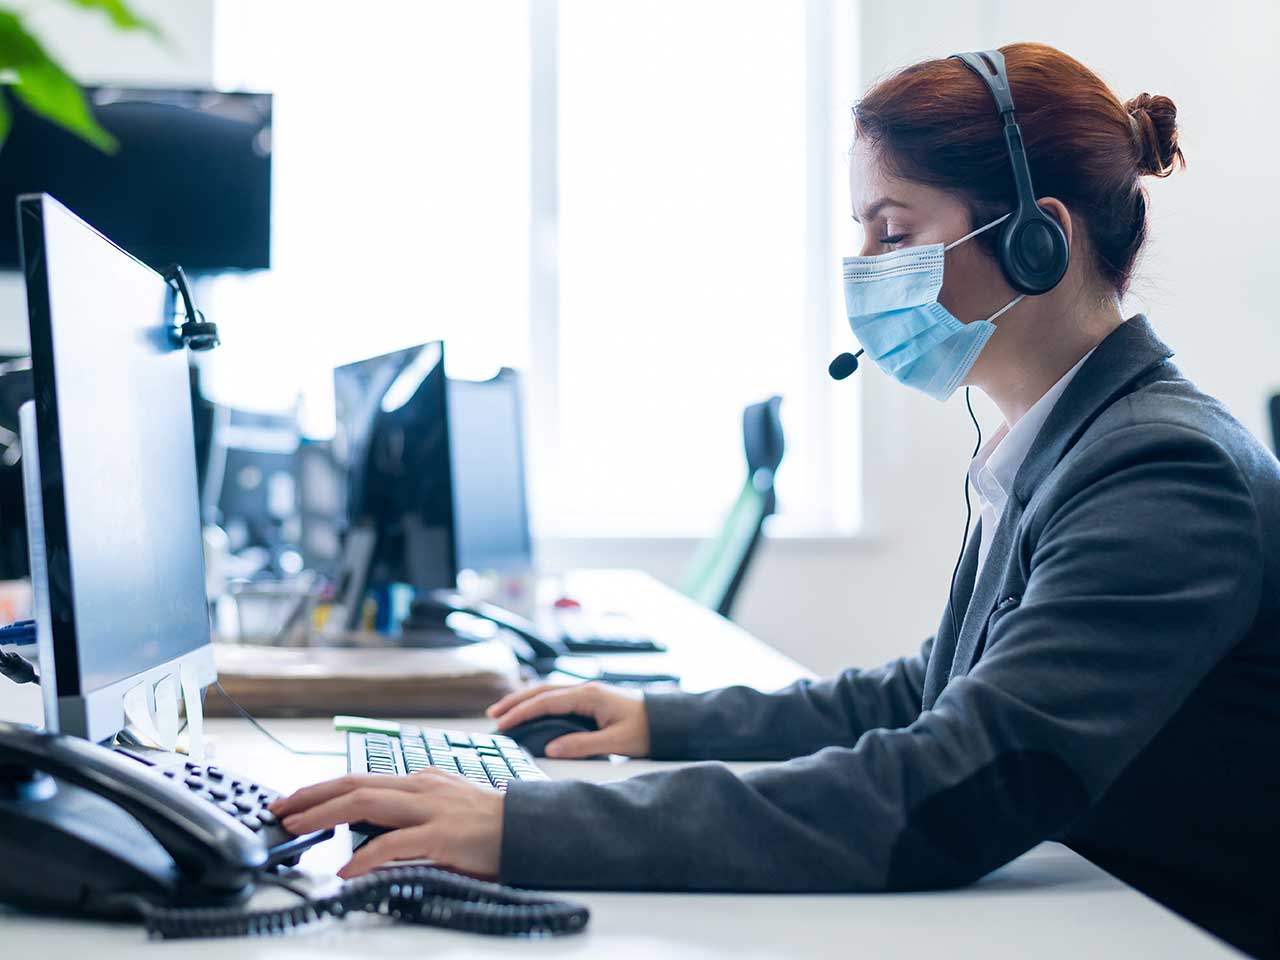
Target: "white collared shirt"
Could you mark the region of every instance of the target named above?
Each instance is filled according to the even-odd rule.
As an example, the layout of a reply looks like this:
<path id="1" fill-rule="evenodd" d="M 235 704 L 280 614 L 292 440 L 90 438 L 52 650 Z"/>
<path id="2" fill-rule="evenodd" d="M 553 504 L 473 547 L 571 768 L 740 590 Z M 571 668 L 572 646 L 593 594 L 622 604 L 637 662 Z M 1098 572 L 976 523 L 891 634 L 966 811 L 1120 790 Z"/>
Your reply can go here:
<path id="1" fill-rule="evenodd" d="M 1056 403 L 1072 379 L 1091 354 L 1092 349 L 1069 370 L 1010 428 L 1006 422 L 981 449 L 969 466 L 969 480 L 978 497 L 981 521 L 977 573 L 980 574 L 995 536 L 1017 473 L 1032 445 Z"/>

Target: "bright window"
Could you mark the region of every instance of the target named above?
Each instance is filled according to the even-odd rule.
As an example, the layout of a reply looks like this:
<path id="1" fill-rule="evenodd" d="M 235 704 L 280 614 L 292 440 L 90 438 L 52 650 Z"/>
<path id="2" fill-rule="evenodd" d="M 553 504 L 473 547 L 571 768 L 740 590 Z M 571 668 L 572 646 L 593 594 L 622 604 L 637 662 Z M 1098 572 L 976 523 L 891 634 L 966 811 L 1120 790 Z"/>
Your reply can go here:
<path id="1" fill-rule="evenodd" d="M 850 340 L 840 304 L 839 256 L 851 247 L 845 174 L 856 40 L 850 0 L 558 0 L 509 0 L 489 4 L 365 1 L 346 18 L 326 18 L 285 0 L 219 0 L 219 82 L 276 93 L 274 267 L 268 275 L 216 280 L 209 301 L 226 336 L 212 374 L 214 391 L 229 402 L 287 407 L 301 391 L 306 426 L 320 435 L 332 429 L 330 370 L 334 364 L 443 336 L 454 372 L 481 372 L 503 363 L 525 369 L 534 521 L 540 535 L 703 535 L 714 526 L 744 478 L 739 417 L 745 404 L 782 393 L 788 455 L 779 474 L 781 512 L 774 530 L 826 534 L 857 524 L 856 384 L 831 384 L 824 364 Z"/>

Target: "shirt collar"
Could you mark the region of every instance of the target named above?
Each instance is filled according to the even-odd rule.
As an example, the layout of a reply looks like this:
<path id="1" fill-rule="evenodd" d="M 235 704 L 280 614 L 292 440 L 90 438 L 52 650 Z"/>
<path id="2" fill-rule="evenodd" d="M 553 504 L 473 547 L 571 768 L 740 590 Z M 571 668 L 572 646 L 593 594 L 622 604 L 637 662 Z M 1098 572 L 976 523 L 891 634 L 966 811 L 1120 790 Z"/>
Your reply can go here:
<path id="1" fill-rule="evenodd" d="M 1015 477 L 1035 439 L 1058 400 L 1080 368 L 1094 351 L 1090 350 L 1069 370 L 1011 427 L 1005 422 L 972 460 L 969 469 L 969 478 L 980 499 L 998 515 L 1002 513 Z"/>

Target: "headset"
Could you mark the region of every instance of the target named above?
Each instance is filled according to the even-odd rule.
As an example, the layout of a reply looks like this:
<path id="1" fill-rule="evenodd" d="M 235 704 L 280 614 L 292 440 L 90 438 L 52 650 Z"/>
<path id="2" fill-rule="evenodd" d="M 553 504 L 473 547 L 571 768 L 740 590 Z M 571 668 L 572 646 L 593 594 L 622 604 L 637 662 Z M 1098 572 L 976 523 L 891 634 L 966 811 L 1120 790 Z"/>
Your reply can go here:
<path id="1" fill-rule="evenodd" d="M 1012 288 L 1022 294 L 1041 295 L 1053 289 L 1065 274 L 1069 261 L 1069 244 L 1061 225 L 1037 204 L 1029 165 L 1020 129 L 1017 122 L 1003 54 L 996 49 L 983 52 L 955 54 L 950 58 L 958 59 L 984 82 L 991 94 L 1004 125 L 1004 133 L 1014 180 L 1017 206 L 1012 215 L 999 229 L 996 255 L 1004 277 Z"/>
<path id="2" fill-rule="evenodd" d="M 172 335 L 176 346 L 184 346 L 194 351 L 207 351 L 221 344 L 216 324 L 207 320 L 203 312 L 196 309 L 185 274 L 180 264 L 173 263 L 166 267 L 162 272 L 163 278 L 173 289 L 182 302 L 184 313 L 183 322 L 174 328 Z"/>
<path id="3" fill-rule="evenodd" d="M 1037 204 L 1029 165 L 1020 129 L 1017 123 L 1003 54 L 997 49 L 983 52 L 953 54 L 950 58 L 959 60 L 982 80 L 990 92 L 1004 125 L 1004 133 L 1015 185 L 1017 207 L 999 229 L 996 257 L 1006 282 L 1018 293 L 1035 296 L 1049 292 L 1063 279 L 1069 263 L 1069 243 L 1061 225 Z M 865 352 L 861 349 L 854 353 L 842 353 L 829 364 L 828 372 L 834 380 L 844 380 L 859 368 L 858 358 Z"/>

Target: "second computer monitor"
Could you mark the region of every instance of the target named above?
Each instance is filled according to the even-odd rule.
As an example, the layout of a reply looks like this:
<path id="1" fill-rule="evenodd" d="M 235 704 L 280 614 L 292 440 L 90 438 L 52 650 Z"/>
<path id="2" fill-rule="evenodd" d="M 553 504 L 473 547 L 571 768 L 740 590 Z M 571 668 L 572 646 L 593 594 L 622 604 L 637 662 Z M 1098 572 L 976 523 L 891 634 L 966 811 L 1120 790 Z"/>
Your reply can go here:
<path id="1" fill-rule="evenodd" d="M 450 379 L 448 383 L 448 410 L 452 468 L 455 535 L 459 568 L 503 574 L 530 573 L 533 564 L 525 482 L 522 416 L 519 376 L 513 369 L 503 368 L 494 378 L 482 381 Z"/>
<path id="2" fill-rule="evenodd" d="M 334 378 L 338 430 L 335 439 L 335 454 L 348 472 L 347 499 L 348 537 L 368 535 L 372 554 L 358 562 L 367 569 L 367 585 L 404 582 L 420 590 L 456 587 L 452 492 L 443 343 L 434 342 L 336 368 Z"/>
<path id="3" fill-rule="evenodd" d="M 347 497 L 348 542 L 353 534 L 370 538 L 370 560 L 357 564 L 368 571 L 368 586 L 404 581 L 421 591 L 455 587 L 460 569 L 511 575 L 531 572 L 532 554 L 525 484 L 521 398 L 518 373 L 507 368 L 485 381 L 449 379 L 444 376 L 444 346 L 435 342 L 349 364 L 334 370 L 338 425 L 334 454 L 348 472 Z"/>

